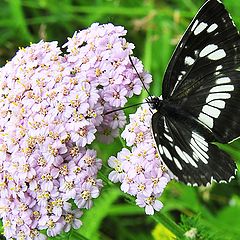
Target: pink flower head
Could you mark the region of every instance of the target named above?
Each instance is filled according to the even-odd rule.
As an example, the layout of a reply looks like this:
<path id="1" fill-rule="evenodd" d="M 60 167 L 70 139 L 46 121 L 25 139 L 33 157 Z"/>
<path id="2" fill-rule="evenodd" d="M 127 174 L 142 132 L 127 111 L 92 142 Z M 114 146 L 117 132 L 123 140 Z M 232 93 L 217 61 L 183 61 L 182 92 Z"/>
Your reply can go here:
<path id="1" fill-rule="evenodd" d="M 136 204 L 145 209 L 146 214 L 154 215 L 154 211 L 159 211 L 163 206 L 161 202 L 157 199 L 162 193 L 167 184 L 173 177 L 172 173 L 165 168 L 159 155 L 152 136 L 150 128 L 151 113 L 147 105 L 142 105 L 136 112 L 135 114 L 130 115 L 130 123 L 127 125 L 122 133 L 122 137 L 126 139 L 127 145 L 131 147 L 131 150 L 124 148 L 117 154 L 117 158 L 112 156 L 108 161 L 108 165 L 113 169 L 109 175 L 109 179 L 115 183 L 120 182 L 122 191 L 127 193 L 136 197 Z"/>
<path id="2" fill-rule="evenodd" d="M 82 214 L 81 209 L 88 209 L 92 207 L 94 198 L 98 198 L 102 185 L 102 181 L 96 177 L 102 165 L 102 160 L 97 158 L 95 150 L 90 150 L 89 146 L 97 137 L 104 143 L 112 142 L 118 135 L 120 129 L 126 124 L 126 117 L 123 111 L 116 112 L 108 115 L 103 114 L 126 104 L 128 98 L 135 94 L 140 94 L 142 85 L 129 60 L 129 56 L 134 48 L 133 43 L 128 43 L 124 37 L 126 32 L 123 27 L 110 24 L 101 25 L 94 23 L 87 29 L 75 33 L 61 48 L 66 48 L 66 54 L 63 54 L 57 42 L 47 42 L 41 41 L 17 52 L 15 57 L 0 69 L 1 86 L 0 103 L 0 165 L 1 169 L 0 178 L 1 185 L 0 198 L 1 215 L 5 231 L 5 236 L 9 239 L 47 239 L 39 230 L 45 229 L 48 236 L 56 236 L 63 230 L 67 232 L 72 228 L 79 228 L 82 224 L 79 219 Z M 109 161 L 109 165 L 115 167 L 115 173 L 110 174 L 113 181 L 122 181 L 129 175 L 133 177 L 130 172 L 125 172 L 120 164 Z M 151 76 L 143 70 L 143 66 L 137 58 L 133 57 L 134 64 L 143 78 L 147 87 L 151 81 Z M 157 185 L 153 189 L 157 192 L 161 187 Z M 73 210 L 73 201 L 79 208 Z M 151 185 L 150 181 L 145 181 L 146 186 Z M 138 135 L 138 129 L 133 137 Z M 119 156 L 120 163 L 123 157 Z"/>

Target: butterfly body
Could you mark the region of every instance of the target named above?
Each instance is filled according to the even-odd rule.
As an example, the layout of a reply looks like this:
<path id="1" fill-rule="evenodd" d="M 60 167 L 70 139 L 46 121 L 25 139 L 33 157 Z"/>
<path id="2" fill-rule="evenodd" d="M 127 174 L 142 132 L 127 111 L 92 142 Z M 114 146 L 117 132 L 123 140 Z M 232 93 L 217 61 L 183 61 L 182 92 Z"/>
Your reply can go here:
<path id="1" fill-rule="evenodd" d="M 195 131 L 204 136 L 209 140 L 207 141 L 214 141 L 215 138 L 212 136 L 212 132 L 203 124 L 196 118 L 192 116 L 193 115 L 186 110 L 180 103 L 176 102 L 172 102 L 168 100 L 164 100 L 160 98 L 156 97 L 152 97 L 147 101 L 150 102 L 151 107 L 153 110 L 157 110 L 158 113 L 156 115 L 161 112 L 161 115 L 167 116 L 169 118 L 173 118 L 178 122 L 182 124 L 186 128 L 188 128 Z"/>
<path id="2" fill-rule="evenodd" d="M 206 185 L 210 183 L 214 180 L 218 182 L 228 182 L 235 176 L 236 170 L 236 165 L 229 155 L 217 147 L 213 142 L 227 143 L 233 140 L 240 135 L 240 36 L 227 11 L 222 3 L 216 0 L 209 0 L 204 4 L 191 23 L 177 47 L 170 61 L 164 77 L 162 97 L 150 97 L 148 100 L 151 108 L 156 110 L 152 118 L 152 131 L 159 153 L 167 167 L 173 172 L 177 179 L 187 184 L 194 185 Z"/>

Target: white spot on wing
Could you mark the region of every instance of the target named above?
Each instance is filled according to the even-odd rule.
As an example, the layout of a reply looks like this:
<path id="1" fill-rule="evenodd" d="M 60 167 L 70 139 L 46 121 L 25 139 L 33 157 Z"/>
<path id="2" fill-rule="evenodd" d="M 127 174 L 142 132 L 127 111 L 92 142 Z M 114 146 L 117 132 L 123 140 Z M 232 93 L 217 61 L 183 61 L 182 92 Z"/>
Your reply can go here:
<path id="1" fill-rule="evenodd" d="M 193 58 L 189 56 L 188 55 L 185 59 L 185 64 L 189 65 L 189 66 L 193 65 L 194 61 L 195 62 Z"/>
<path id="2" fill-rule="evenodd" d="M 197 150 L 194 150 L 199 160 L 200 159 L 204 164 L 208 164 L 208 162 L 206 158 Z"/>
<path id="3" fill-rule="evenodd" d="M 210 182 L 207 182 L 206 187 L 208 187 L 212 184 Z"/>
<path id="4" fill-rule="evenodd" d="M 178 85 L 180 80 L 181 80 L 183 76 L 181 75 L 179 75 L 178 80 L 174 86 L 173 91 L 172 89 L 171 96 L 172 94 L 175 90 L 177 86 Z"/>
<path id="5" fill-rule="evenodd" d="M 200 142 L 207 147 L 208 147 L 208 144 L 204 138 L 198 134 L 194 132 L 192 132 L 192 137 L 196 139 L 199 143 Z"/>
<path id="6" fill-rule="evenodd" d="M 205 105 L 202 109 L 203 112 L 210 116 L 215 117 L 213 118 L 218 118 L 221 112 L 220 110 L 211 106 L 207 105 Z"/>
<path id="7" fill-rule="evenodd" d="M 182 167 L 179 161 L 174 157 L 174 161 L 177 167 L 181 170 L 182 170 Z"/>
<path id="8" fill-rule="evenodd" d="M 200 141 L 198 141 L 195 137 L 194 139 L 197 143 L 200 148 L 205 152 L 209 151 L 208 150 L 208 144 L 207 146 Z"/>
<path id="9" fill-rule="evenodd" d="M 223 84 L 231 82 L 231 79 L 228 77 L 224 77 L 220 78 L 216 80 L 216 84 Z"/>
<path id="10" fill-rule="evenodd" d="M 191 165 L 197 168 L 198 166 L 194 160 L 185 152 L 183 152 L 187 159 L 190 163 Z"/>
<path id="11" fill-rule="evenodd" d="M 216 71 L 220 70 L 224 67 L 221 65 L 220 65 L 216 67 Z"/>
<path id="12" fill-rule="evenodd" d="M 231 95 L 228 93 L 211 93 L 213 94 L 209 94 L 206 100 L 206 104 L 207 103 L 213 100 L 223 99 L 227 99 L 231 98 Z"/>
<path id="13" fill-rule="evenodd" d="M 191 29 L 191 31 L 194 31 L 197 26 L 199 22 L 200 21 L 196 20 L 195 21 Z"/>
<path id="14" fill-rule="evenodd" d="M 221 86 L 216 86 L 211 89 L 210 92 L 210 93 L 219 92 L 226 92 L 233 91 L 234 90 L 234 86 L 232 85 L 219 85 Z"/>
<path id="15" fill-rule="evenodd" d="M 213 118 L 212 118 L 209 116 L 203 113 L 200 113 L 198 119 L 205 124 L 210 128 L 214 127 L 213 126 Z"/>
<path id="16" fill-rule="evenodd" d="M 222 49 L 220 49 L 210 54 L 208 57 L 210 60 L 218 60 L 224 58 L 226 56 L 226 52 Z"/>
<path id="17" fill-rule="evenodd" d="M 170 160 L 172 160 L 172 157 L 170 153 L 166 147 L 164 146 L 162 146 L 163 150 L 164 153 L 166 157 Z"/>
<path id="18" fill-rule="evenodd" d="M 163 149 L 161 145 L 159 143 L 158 148 L 159 152 L 162 156 L 163 152 Z"/>
<path id="19" fill-rule="evenodd" d="M 194 139 L 192 137 L 190 144 L 191 142 L 191 146 L 193 150 L 202 161 L 203 162 L 206 164 L 209 162 L 207 160 L 209 157 L 206 152 L 202 150 Z"/>
<path id="20" fill-rule="evenodd" d="M 200 148 L 197 141 L 193 138 L 191 139 L 191 143 L 198 152 L 201 153 L 202 156 L 204 156 L 205 160 L 209 158 L 208 153 L 207 155 L 206 151 L 202 151 L 204 150 Z"/>
<path id="21" fill-rule="evenodd" d="M 198 56 L 199 50 L 194 50 L 194 55 L 197 56 Z"/>
<path id="22" fill-rule="evenodd" d="M 218 46 L 213 44 L 210 44 L 208 45 L 204 48 L 202 49 L 199 55 L 199 57 L 204 57 L 209 54 L 218 49 Z"/>
<path id="23" fill-rule="evenodd" d="M 174 142 L 173 141 L 172 137 L 165 133 L 164 134 L 165 138 L 167 138 L 170 142 Z"/>
<path id="24" fill-rule="evenodd" d="M 175 149 L 178 154 L 179 155 L 181 159 L 187 163 L 189 163 L 189 162 L 181 149 L 177 146 L 175 146 Z"/>
<path id="25" fill-rule="evenodd" d="M 164 127 L 166 132 L 169 132 L 168 126 L 167 126 L 165 117 L 163 118 L 164 122 Z"/>
<path id="26" fill-rule="evenodd" d="M 203 22 L 202 22 L 195 28 L 194 33 L 194 35 L 197 35 L 203 31 L 203 30 L 209 25 Z"/>
<path id="27" fill-rule="evenodd" d="M 212 175 L 210 180 L 211 184 L 214 180 L 216 183 L 216 181 L 213 177 Z"/>
<path id="28" fill-rule="evenodd" d="M 227 183 L 227 181 L 225 180 L 220 180 L 219 183 Z"/>
<path id="29" fill-rule="evenodd" d="M 225 107 L 225 102 L 222 100 L 216 100 L 212 101 L 208 104 L 214 107 L 216 107 L 220 109 L 224 109 Z"/>
<path id="30" fill-rule="evenodd" d="M 224 66 L 220 65 L 216 67 L 216 72 L 213 74 L 216 76 L 220 74 L 220 73 L 219 69 L 220 71 L 223 67 Z"/>
<path id="31" fill-rule="evenodd" d="M 210 33 L 217 29 L 218 27 L 218 25 L 214 23 L 214 24 L 211 25 L 207 30 L 208 33 Z"/>

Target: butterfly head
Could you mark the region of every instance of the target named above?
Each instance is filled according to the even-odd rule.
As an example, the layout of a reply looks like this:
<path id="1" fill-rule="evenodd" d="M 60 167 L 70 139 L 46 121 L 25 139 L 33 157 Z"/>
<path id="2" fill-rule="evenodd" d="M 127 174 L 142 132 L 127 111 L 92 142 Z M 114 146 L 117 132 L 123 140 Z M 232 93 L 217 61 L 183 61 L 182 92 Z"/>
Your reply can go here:
<path id="1" fill-rule="evenodd" d="M 149 105 L 151 108 L 152 109 L 159 109 L 162 105 L 162 100 L 163 102 L 162 97 L 162 96 L 159 97 L 151 96 L 147 98 L 147 101 Z"/>

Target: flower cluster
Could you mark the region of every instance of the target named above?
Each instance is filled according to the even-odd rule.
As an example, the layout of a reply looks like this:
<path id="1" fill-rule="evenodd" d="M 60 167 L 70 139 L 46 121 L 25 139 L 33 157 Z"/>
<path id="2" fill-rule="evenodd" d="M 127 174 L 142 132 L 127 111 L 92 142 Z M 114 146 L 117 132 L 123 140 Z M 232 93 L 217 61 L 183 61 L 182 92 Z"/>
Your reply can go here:
<path id="1" fill-rule="evenodd" d="M 102 164 L 101 160 L 97 158 L 96 152 L 88 147 L 99 133 L 99 138 L 106 142 L 110 142 L 118 133 L 118 128 L 125 126 L 126 119 L 122 110 L 105 116 L 104 113 L 124 105 L 130 96 L 141 93 L 142 85 L 131 65 L 129 58 L 134 46 L 123 37 L 127 32 L 121 27 L 116 27 L 111 24 L 102 25 L 94 24 L 89 28 L 74 34 L 63 47 L 67 47 L 67 53 L 63 54 L 56 42 L 40 42 L 24 49 L 20 49 L 12 60 L 0 69 L 0 202 L 0 216 L 3 220 L 4 233 L 7 238 L 24 239 L 46 239 L 46 236 L 38 231 L 45 229 L 48 236 L 54 236 L 63 231 L 68 231 L 72 228 L 79 228 L 82 224 L 79 219 L 82 214 L 81 209 L 89 209 L 92 205 L 92 199 L 98 197 L 103 183 L 97 176 Z M 139 60 L 133 57 L 134 64 L 139 72 L 144 78 L 146 86 L 151 80 L 150 75 L 143 71 L 143 67 Z"/>
<path id="2" fill-rule="evenodd" d="M 136 197 L 136 204 L 141 207 L 145 208 L 145 212 L 150 215 L 154 214 L 154 210 L 159 211 L 163 206 L 161 202 L 157 199 L 162 193 L 167 184 L 173 177 L 172 173 L 165 168 L 159 156 L 150 130 L 151 114 L 148 106 L 141 106 L 135 114 L 130 115 L 130 122 L 126 127 L 121 136 L 126 140 L 127 146 L 132 146 L 131 151 L 125 147 L 117 154 L 117 158 L 113 156 L 109 158 L 108 163 L 109 166 L 114 169 L 109 175 L 109 179 L 114 182 L 120 182 L 122 191 Z"/>

